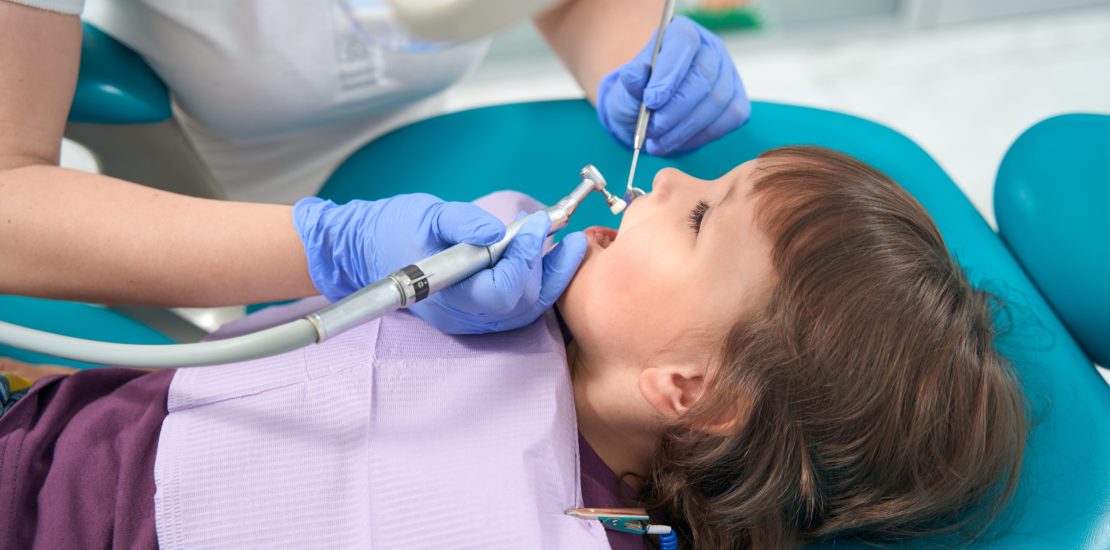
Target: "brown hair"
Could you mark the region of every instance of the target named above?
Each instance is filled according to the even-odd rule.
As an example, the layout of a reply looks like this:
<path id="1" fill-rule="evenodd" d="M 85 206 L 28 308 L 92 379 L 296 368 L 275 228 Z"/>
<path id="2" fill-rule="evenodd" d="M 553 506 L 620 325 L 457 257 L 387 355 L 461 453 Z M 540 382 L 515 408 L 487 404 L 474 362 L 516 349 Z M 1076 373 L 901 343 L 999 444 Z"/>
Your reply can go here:
<path id="1" fill-rule="evenodd" d="M 664 510 L 686 540 L 698 548 L 788 548 L 842 534 L 875 541 L 941 534 L 977 537 L 1014 492 L 1021 464 L 1027 427 L 1025 398 L 1008 364 L 993 347 L 992 298 L 971 286 L 926 211 L 905 191 L 877 170 L 842 154 L 816 147 L 787 147 L 760 155 L 751 198 L 761 201 L 756 221 L 771 241 L 777 281 L 764 308 L 734 324 L 712 372 L 710 390 L 679 423 L 665 431 L 639 499 L 649 509 Z M 732 433 L 713 435 L 700 427 L 719 424 L 722 418 L 736 418 Z"/>

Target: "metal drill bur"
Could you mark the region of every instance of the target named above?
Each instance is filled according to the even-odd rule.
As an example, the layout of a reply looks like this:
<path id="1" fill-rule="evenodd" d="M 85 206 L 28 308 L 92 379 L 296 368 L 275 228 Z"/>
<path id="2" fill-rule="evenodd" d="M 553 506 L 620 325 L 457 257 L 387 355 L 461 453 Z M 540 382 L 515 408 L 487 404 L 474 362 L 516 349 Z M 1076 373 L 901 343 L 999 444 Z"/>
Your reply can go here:
<path id="1" fill-rule="evenodd" d="M 600 189 L 612 214 L 617 215 L 621 214 L 627 206 L 627 203 L 604 189 Z"/>

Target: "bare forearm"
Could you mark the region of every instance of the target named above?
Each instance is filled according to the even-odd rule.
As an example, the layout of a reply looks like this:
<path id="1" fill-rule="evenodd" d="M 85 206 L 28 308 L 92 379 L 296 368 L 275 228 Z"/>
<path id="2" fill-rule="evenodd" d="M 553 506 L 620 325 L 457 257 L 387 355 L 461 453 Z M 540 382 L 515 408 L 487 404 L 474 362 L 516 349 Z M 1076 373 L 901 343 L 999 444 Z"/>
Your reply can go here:
<path id="1" fill-rule="evenodd" d="M 126 303 L 168 306 L 215 306 L 294 298 L 316 294 L 307 270 L 302 244 L 292 224 L 291 207 L 198 199 L 147 188 L 107 177 L 40 164 L 0 170 L 0 293 L 18 294 L 109 303 Z"/>
<path id="2" fill-rule="evenodd" d="M 535 21 L 537 28 L 575 77 L 591 102 L 596 103 L 597 86 L 605 75 L 633 58 L 651 38 L 661 19 L 663 0 L 568 0 L 537 16 Z"/>
<path id="3" fill-rule="evenodd" d="M 293 227 L 289 207 L 212 201 L 176 195 L 93 174 L 57 168 L 59 147 L 77 76 L 81 42 L 81 21 L 76 17 L 0 1 L 0 292 L 100 302 L 156 305 L 205 306 L 237 304 L 298 297 L 314 294 L 300 240 Z"/>

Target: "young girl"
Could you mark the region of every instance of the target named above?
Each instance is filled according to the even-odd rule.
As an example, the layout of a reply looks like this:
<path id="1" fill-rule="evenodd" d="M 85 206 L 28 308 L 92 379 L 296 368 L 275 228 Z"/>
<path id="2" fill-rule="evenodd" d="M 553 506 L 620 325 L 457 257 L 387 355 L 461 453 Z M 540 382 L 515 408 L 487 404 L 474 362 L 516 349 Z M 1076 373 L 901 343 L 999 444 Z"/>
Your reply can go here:
<path id="1" fill-rule="evenodd" d="M 768 152 L 714 182 L 702 183 L 670 170 L 659 173 L 652 198 L 627 213 L 618 239 L 582 267 L 560 305 L 578 347 L 574 369 L 580 430 L 615 471 L 643 474 L 638 499 L 650 508 L 666 510 L 700 548 L 781 548 L 844 534 L 877 541 L 981 528 L 1000 509 L 1017 482 L 1026 432 L 1023 396 L 1008 365 L 994 350 L 990 298 L 971 287 L 924 209 L 903 190 L 871 167 L 839 154 L 816 148 L 787 148 Z M 607 386 L 616 391 L 625 375 L 660 418 L 643 429 L 637 445 L 611 446 L 611 435 L 635 430 L 636 422 L 624 423 L 595 398 Z M 627 272 L 645 278 L 659 272 L 672 286 L 650 279 L 659 299 L 649 302 L 622 294 L 637 277 L 621 277 L 616 264 L 640 266 Z M 578 298 L 588 293 L 594 302 L 611 297 L 605 317 L 591 316 Z M 682 208 L 690 209 L 688 235 L 663 230 Z M 665 235 L 628 234 L 635 223 L 649 216 Z M 599 341 L 605 324 L 623 329 Z M 668 250 L 659 255 L 648 244 Z"/>
<path id="2" fill-rule="evenodd" d="M 676 527 L 685 546 L 700 548 L 790 548 L 839 535 L 879 541 L 948 533 L 977 535 L 1003 506 L 1017 483 L 1026 432 L 1024 400 L 1012 371 L 994 349 L 990 298 L 970 286 L 926 212 L 904 190 L 870 167 L 836 152 L 799 146 L 770 151 L 714 181 L 700 181 L 670 169 L 657 174 L 652 193 L 632 203 L 618 230 L 590 228 L 587 257 L 558 305 L 568 339 L 566 355 L 580 444 L 582 502 L 587 506 L 642 505 L 659 521 Z M 12 502 L 4 528 L 22 542 L 150 546 L 170 527 L 154 521 L 154 467 L 170 429 L 164 421 L 170 374 L 104 369 L 42 380 L 0 420 L 0 451 L 3 481 L 19 480 L 18 489 L 0 489 L 0 502 Z M 497 355 L 495 349 L 520 345 L 504 335 L 446 338 L 438 345 Z M 375 331 L 375 347 L 390 346 L 395 357 L 425 353 L 386 328 Z M 612 534 L 608 540 L 615 548 L 641 545 L 638 539 Z M 180 373 L 174 384 L 179 395 L 193 378 Z M 255 369 L 250 376 L 278 376 L 281 369 Z M 534 338 L 563 339 L 540 330 Z"/>

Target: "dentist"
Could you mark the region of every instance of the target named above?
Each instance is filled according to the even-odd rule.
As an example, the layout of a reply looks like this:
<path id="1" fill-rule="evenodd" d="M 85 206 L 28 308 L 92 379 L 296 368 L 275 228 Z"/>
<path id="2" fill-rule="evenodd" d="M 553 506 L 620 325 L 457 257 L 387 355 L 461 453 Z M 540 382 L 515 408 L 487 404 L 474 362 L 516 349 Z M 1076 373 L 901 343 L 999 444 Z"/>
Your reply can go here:
<path id="1" fill-rule="evenodd" d="M 311 197 L 338 163 L 365 142 L 397 126 L 436 113 L 442 92 L 480 62 L 488 39 L 435 49 L 377 47 L 359 39 L 338 0 L 307 0 L 277 4 L 263 0 L 87 0 L 0 0 L 0 293 L 107 303 L 204 307 L 283 300 L 321 294 L 334 301 L 408 263 L 456 243 L 491 244 L 504 236 L 504 225 L 476 207 L 419 194 L 339 205 Z M 654 0 L 566 0 L 536 17 L 535 24 L 597 107 L 600 123 L 619 141 L 629 146 L 641 99 L 654 111 L 645 147 L 649 154 L 664 155 L 694 150 L 745 123 L 750 107 L 737 71 L 721 40 L 687 18 L 677 17 L 667 31 L 654 72 L 648 78 L 652 39 L 663 2 Z M 58 167 L 60 145 L 79 70 L 81 15 L 140 53 L 171 89 L 175 117 L 189 141 L 230 200 L 211 200 L 172 194 L 109 177 Z M 549 221 L 541 215 L 531 218 L 497 265 L 465 281 L 457 292 L 437 294 L 414 312 L 441 330 L 454 333 L 505 330 L 530 324 L 561 295 L 585 253 L 583 235 L 568 234 L 557 248 L 544 256 L 543 243 Z"/>

